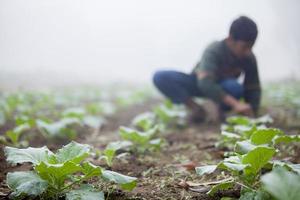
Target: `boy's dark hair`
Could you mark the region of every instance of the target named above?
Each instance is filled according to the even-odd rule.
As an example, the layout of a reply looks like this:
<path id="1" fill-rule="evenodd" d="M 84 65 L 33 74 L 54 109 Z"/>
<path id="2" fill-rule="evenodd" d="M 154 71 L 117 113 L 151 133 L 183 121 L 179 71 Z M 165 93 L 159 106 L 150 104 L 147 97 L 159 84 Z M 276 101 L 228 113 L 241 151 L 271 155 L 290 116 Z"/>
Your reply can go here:
<path id="1" fill-rule="evenodd" d="M 245 16 L 242 16 L 233 21 L 230 27 L 230 36 L 235 40 L 239 40 L 247 42 L 252 42 L 254 43 L 257 37 L 258 32 L 256 23 L 252 20 L 249 18 Z"/>

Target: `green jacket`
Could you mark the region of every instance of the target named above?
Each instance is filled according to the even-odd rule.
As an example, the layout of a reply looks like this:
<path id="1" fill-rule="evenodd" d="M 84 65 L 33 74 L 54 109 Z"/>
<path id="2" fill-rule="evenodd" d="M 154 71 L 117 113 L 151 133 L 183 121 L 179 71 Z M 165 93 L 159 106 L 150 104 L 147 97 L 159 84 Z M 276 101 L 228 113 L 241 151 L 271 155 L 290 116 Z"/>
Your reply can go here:
<path id="1" fill-rule="evenodd" d="M 204 71 L 209 75 L 205 78 L 200 80 L 198 78 L 198 86 L 204 96 L 213 100 L 218 103 L 221 103 L 222 98 L 226 93 L 217 82 L 230 78 L 237 78 L 244 74 L 244 80 L 243 84 L 244 88 L 244 98 L 245 102 L 249 103 L 252 107 L 255 112 L 258 110 L 260 102 L 261 94 L 261 90 L 258 72 L 256 59 L 253 53 L 248 57 L 240 59 L 233 55 L 233 54 L 230 50 L 225 43 L 225 40 L 214 42 L 207 47 L 204 52 L 201 59 L 192 71 L 195 73 L 198 71 Z"/>

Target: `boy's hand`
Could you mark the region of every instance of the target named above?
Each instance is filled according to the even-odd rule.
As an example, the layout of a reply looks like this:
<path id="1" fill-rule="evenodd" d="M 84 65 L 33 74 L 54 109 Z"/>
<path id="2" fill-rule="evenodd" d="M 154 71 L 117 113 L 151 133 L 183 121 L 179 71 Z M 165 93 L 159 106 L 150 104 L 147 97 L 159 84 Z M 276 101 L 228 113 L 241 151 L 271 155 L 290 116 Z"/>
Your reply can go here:
<path id="1" fill-rule="evenodd" d="M 252 109 L 250 105 L 246 103 L 240 102 L 238 102 L 233 108 L 234 112 L 239 113 L 237 114 L 242 114 L 250 117 L 254 116 L 253 110 Z"/>
<path id="2" fill-rule="evenodd" d="M 229 95 L 226 95 L 223 100 L 224 103 L 232 107 L 234 112 L 238 114 L 241 114 L 246 115 L 250 117 L 253 117 L 254 115 L 254 113 L 250 105 L 246 103 L 241 102 L 237 100 L 233 97 Z"/>

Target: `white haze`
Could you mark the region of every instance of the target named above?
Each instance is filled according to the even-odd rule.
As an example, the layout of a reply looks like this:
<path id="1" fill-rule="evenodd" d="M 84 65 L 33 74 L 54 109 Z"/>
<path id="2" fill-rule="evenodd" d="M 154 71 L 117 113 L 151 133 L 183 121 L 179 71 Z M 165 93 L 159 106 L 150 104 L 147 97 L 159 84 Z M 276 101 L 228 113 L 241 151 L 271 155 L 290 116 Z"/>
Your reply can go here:
<path id="1" fill-rule="evenodd" d="M 197 0 L 122 0 L 116 1 L 90 0 L 0 0 L 0 86 L 22 85 L 87 83 L 128 82 L 137 82 L 150 83 L 152 74 L 159 69 L 174 69 L 189 72 L 199 59 L 205 46 L 214 40 L 218 40 L 226 37 L 229 26 L 233 19 L 240 15 L 247 15 L 255 20 L 259 27 L 259 37 L 254 49 L 258 60 L 261 79 L 265 81 L 299 77 L 300 43 L 299 19 L 300 1 L 292 0 L 210 0 L 203 1 Z"/>

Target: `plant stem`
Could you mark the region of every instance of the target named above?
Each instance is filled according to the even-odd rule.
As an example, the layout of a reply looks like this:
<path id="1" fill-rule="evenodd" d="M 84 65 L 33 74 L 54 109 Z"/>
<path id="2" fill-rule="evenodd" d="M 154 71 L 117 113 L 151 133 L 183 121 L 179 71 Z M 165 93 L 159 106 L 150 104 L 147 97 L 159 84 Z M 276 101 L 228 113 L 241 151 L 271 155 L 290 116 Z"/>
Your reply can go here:
<path id="1" fill-rule="evenodd" d="M 76 181 L 75 181 L 68 185 L 62 188 L 60 191 L 61 192 L 67 189 L 67 188 L 71 188 L 70 187 L 81 182 L 85 179 L 86 176 L 83 176 L 83 177 Z"/>
<path id="2" fill-rule="evenodd" d="M 74 182 L 73 182 L 70 184 L 62 188 L 60 191 L 61 192 L 68 188 L 70 188 L 70 187 L 83 181 L 87 178 L 85 177 L 89 177 L 92 173 L 88 173 L 90 174 L 86 174 L 78 180 Z"/>
<path id="3" fill-rule="evenodd" d="M 256 191 L 256 190 L 250 187 L 243 184 L 244 183 L 236 182 L 236 184 L 237 184 L 248 189 L 252 191 Z"/>

